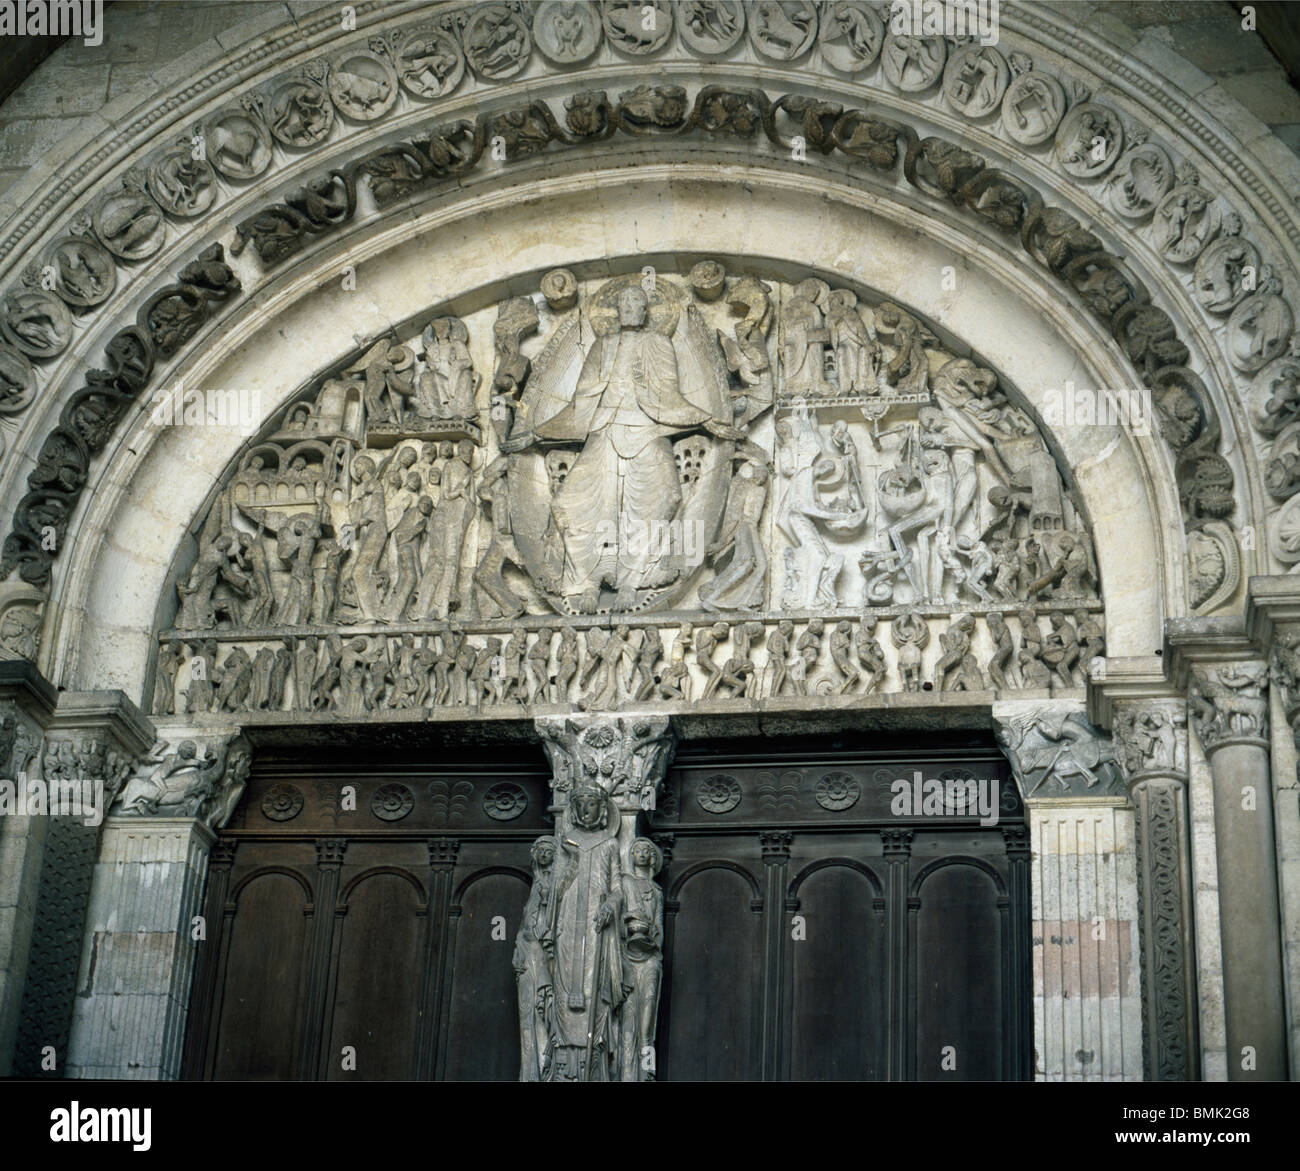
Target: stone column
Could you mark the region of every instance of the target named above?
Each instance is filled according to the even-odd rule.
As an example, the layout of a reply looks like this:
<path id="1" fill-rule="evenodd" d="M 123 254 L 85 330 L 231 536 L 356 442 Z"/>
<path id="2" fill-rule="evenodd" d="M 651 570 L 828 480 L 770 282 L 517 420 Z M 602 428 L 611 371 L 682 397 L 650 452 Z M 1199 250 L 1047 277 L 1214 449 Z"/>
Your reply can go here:
<path id="1" fill-rule="evenodd" d="M 9 781 L 4 797 L 16 803 L 0 817 L 0 1077 L 13 1074 L 12 1063 L 36 913 L 38 889 L 49 821 L 48 817 L 32 816 L 19 811 L 20 777 L 39 777 L 37 766 L 44 734 L 55 708 L 57 693 L 31 663 L 21 660 L 0 661 L 0 786 Z"/>
<path id="2" fill-rule="evenodd" d="M 1290 1068 L 1293 1078 L 1300 1072 L 1300 583 L 1294 575 L 1250 578 L 1247 623 L 1254 646 L 1270 649 L 1272 720 L 1271 747 L 1272 795 L 1286 999 Z"/>
<path id="3" fill-rule="evenodd" d="M 1114 706 L 1114 740 L 1135 812 L 1140 946 L 1141 950 L 1143 1047 L 1147 1080 L 1163 1081 L 1196 1080 L 1199 1076 L 1196 969 L 1188 787 L 1187 724 L 1185 704 L 1171 700 L 1117 701 Z"/>
<path id="4" fill-rule="evenodd" d="M 1288 1066 L 1268 736 L 1267 668 L 1261 661 L 1226 661 L 1193 672 L 1189 690 L 1190 715 L 1208 759 L 1213 779 L 1216 851 L 1220 892 L 1220 915 L 1229 1080 L 1285 1080 Z"/>
<path id="5" fill-rule="evenodd" d="M 1132 816 L 1110 738 L 1089 722 L 1081 704 L 1005 701 L 995 704 L 992 713 L 998 741 L 1007 754 L 1028 812 L 1031 869 L 1035 1079 L 1050 1081 L 1142 1080 L 1141 1003 L 1137 966 L 1138 922 Z"/>
<path id="6" fill-rule="evenodd" d="M 251 759 L 249 747 L 236 730 L 217 735 L 169 726 L 150 754 L 136 766 L 118 793 L 93 867 L 85 929 L 80 938 L 80 964 L 69 1046 L 69 1073 L 78 1077 L 178 1079 L 197 948 L 219 937 L 219 924 L 194 921 L 200 915 L 210 851 L 217 831 L 233 811 L 244 788 Z"/>
<path id="7" fill-rule="evenodd" d="M 94 871 L 105 813 L 135 761 L 152 741 L 152 725 L 122 691 L 62 692 L 46 731 L 40 764 L 48 821 L 19 1022 L 14 1048 L 13 1073 L 29 1077 L 64 1077 L 68 1071 L 70 1034 Z"/>

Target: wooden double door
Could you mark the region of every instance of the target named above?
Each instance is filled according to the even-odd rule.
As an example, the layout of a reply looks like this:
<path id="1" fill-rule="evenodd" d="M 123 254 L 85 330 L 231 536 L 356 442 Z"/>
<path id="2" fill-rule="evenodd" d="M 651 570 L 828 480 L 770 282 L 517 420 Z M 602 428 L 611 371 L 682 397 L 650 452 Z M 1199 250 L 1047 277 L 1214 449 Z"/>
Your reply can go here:
<path id="1" fill-rule="evenodd" d="M 660 1080 L 831 1079 L 1023 1079 L 1031 1072 L 1028 847 L 1023 811 L 1003 758 L 987 743 L 884 745 L 875 740 L 763 741 L 761 754 L 723 745 L 680 747 L 649 828 L 665 852 L 665 964 L 656 1055 Z M 529 845 L 552 828 L 546 767 L 539 751 L 451 767 L 443 759 L 375 768 L 376 755 L 337 751 L 316 758 L 260 753 L 241 807 L 212 850 L 186 1042 L 186 1076 L 218 1079 L 514 1080 L 520 1063 L 512 951 L 529 885 Z M 997 810 L 909 802 L 935 793 L 933 781 L 990 799 Z"/>

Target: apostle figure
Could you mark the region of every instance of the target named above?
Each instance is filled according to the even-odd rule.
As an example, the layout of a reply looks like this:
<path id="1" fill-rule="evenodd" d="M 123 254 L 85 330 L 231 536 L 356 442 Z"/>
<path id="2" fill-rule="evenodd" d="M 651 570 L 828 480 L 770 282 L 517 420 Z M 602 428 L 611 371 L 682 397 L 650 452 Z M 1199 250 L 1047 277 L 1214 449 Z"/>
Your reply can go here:
<path id="1" fill-rule="evenodd" d="M 583 612 L 594 612 L 602 584 L 617 590 L 616 609 L 630 609 L 636 591 L 663 587 L 676 580 L 681 568 L 662 555 L 648 534 L 665 530 L 683 500 L 670 435 L 703 428 L 724 439 L 740 439 L 739 431 L 687 400 L 680 391 L 677 355 L 672 338 L 654 328 L 647 328 L 648 300 L 643 288 L 631 284 L 618 294 L 618 331 L 597 337 L 582 366 L 572 401 L 529 434 L 507 441 L 502 450 L 518 452 L 538 440 L 584 444 L 555 496 L 551 507 L 566 549 L 561 591 Z"/>
<path id="2" fill-rule="evenodd" d="M 418 400 L 421 412 L 436 418 L 471 419 L 476 413 L 475 392 L 480 380 L 473 370 L 473 362 L 467 345 L 468 333 L 463 323 L 457 318 L 443 317 L 432 322 L 423 332 L 422 339 L 427 370 L 420 378 Z"/>
<path id="3" fill-rule="evenodd" d="M 632 990 L 621 1014 L 621 1072 L 623 1081 L 654 1081 L 655 1067 L 654 1046 L 662 970 L 663 916 L 663 893 L 653 877 L 662 866 L 662 854 L 654 842 L 646 838 L 636 838 L 631 845 L 632 873 L 623 875 L 624 984 Z"/>
<path id="4" fill-rule="evenodd" d="M 553 881 L 552 866 L 555 858 L 556 844 L 554 837 L 542 836 L 535 841 L 531 849 L 533 880 L 517 937 L 513 961 L 517 982 L 521 1045 L 520 1081 L 535 1082 L 542 1080 L 548 1060 L 549 1018 L 552 1011 L 552 985 L 549 950 L 552 944 L 550 928 Z"/>
<path id="5" fill-rule="evenodd" d="M 472 465 L 474 446 L 469 440 L 461 440 L 454 446 L 444 442 L 446 462 L 441 472 L 440 498 L 428 527 L 428 547 L 424 571 L 420 578 L 412 617 L 418 621 L 440 620 L 445 621 L 457 600 L 456 594 L 464 539 L 474 508 L 472 493 Z"/>
<path id="6" fill-rule="evenodd" d="M 625 998 L 619 921 L 623 896 L 617 816 L 602 789 L 583 786 L 572 790 L 559 836 L 560 852 L 552 902 L 554 1012 L 551 1025 L 551 1057 L 545 1076 L 548 1081 L 618 1081 L 618 1014 Z"/>

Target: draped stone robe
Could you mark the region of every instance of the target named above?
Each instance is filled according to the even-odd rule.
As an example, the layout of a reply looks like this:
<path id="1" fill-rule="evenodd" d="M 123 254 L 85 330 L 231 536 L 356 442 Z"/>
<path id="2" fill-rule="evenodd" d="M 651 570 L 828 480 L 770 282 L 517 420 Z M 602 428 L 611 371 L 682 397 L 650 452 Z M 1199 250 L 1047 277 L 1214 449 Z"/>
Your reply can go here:
<path id="1" fill-rule="evenodd" d="M 552 1026 L 553 1057 L 548 1072 L 550 1080 L 610 1080 L 618 1078 L 611 1065 L 616 1039 L 616 1015 L 624 1000 L 623 969 L 619 934 L 622 894 L 620 850 L 612 829 L 589 831 L 571 826 L 561 838 L 560 853 L 554 866 L 561 874 L 552 897 L 554 953 L 553 966 L 554 1008 Z M 602 905 L 609 905 L 613 917 L 603 931 L 595 926 Z M 592 1053 L 591 1069 L 583 1072 L 588 1050 Z"/>
<path id="2" fill-rule="evenodd" d="M 585 442 L 583 448 L 553 500 L 552 510 L 564 539 L 566 558 L 562 586 L 564 594 L 577 594 L 607 584 L 619 590 L 658 587 L 674 580 L 678 570 L 661 558 L 654 541 L 647 539 L 653 525 L 671 522 L 681 502 L 680 480 L 668 435 L 701 426 L 711 415 L 690 402 L 680 393 L 676 350 L 671 339 L 654 330 L 626 327 L 617 334 L 598 337 L 584 362 L 572 402 L 535 430 L 544 439 Z"/>

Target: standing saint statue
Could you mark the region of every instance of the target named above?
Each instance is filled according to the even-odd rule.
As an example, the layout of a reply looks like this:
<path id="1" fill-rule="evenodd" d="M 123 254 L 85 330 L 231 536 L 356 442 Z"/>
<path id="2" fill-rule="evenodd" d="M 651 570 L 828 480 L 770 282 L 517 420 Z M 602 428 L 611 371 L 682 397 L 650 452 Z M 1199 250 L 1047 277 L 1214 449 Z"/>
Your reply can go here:
<path id="1" fill-rule="evenodd" d="M 623 899 L 622 876 L 617 832 L 619 820 L 603 790 L 584 786 L 572 790 L 558 837 L 560 849 L 551 901 L 550 933 L 553 940 L 553 1006 L 550 1043 L 551 1055 L 544 1079 L 548 1081 L 619 1081 L 618 1046 L 619 1012 L 626 997 L 619 921 Z"/>
<path id="2" fill-rule="evenodd" d="M 533 868 L 533 881 L 516 941 L 513 964 L 516 973 L 521 1044 L 521 1081 L 536 1082 L 543 1080 L 549 1060 L 549 1022 L 553 1009 L 549 951 L 553 942 L 551 934 L 551 904 L 553 888 L 553 864 L 556 852 L 555 837 L 543 836 L 534 842 L 530 852 Z"/>
<path id="3" fill-rule="evenodd" d="M 654 1048 L 663 961 L 663 892 L 653 878 L 662 865 L 662 853 L 654 842 L 647 838 L 636 838 L 631 845 L 632 873 L 623 875 L 624 983 L 632 990 L 621 1015 L 621 1072 L 623 1082 L 654 1080 L 656 1067 Z"/>
<path id="4" fill-rule="evenodd" d="M 565 554 L 561 590 L 580 612 L 594 612 L 602 584 L 617 590 L 615 609 L 630 609 L 635 601 L 635 591 L 664 587 L 678 578 L 681 566 L 663 555 L 650 534 L 665 531 L 683 502 L 680 480 L 669 436 L 702 428 L 723 439 L 740 439 L 740 431 L 689 401 L 680 391 L 677 353 L 672 338 L 648 325 L 648 298 L 641 286 L 629 285 L 618 294 L 618 329 L 596 338 L 581 367 L 573 398 L 565 407 L 530 431 L 501 445 L 504 452 L 521 451 L 536 442 L 582 443 L 582 449 L 552 500 L 552 512 L 562 536 Z"/>

